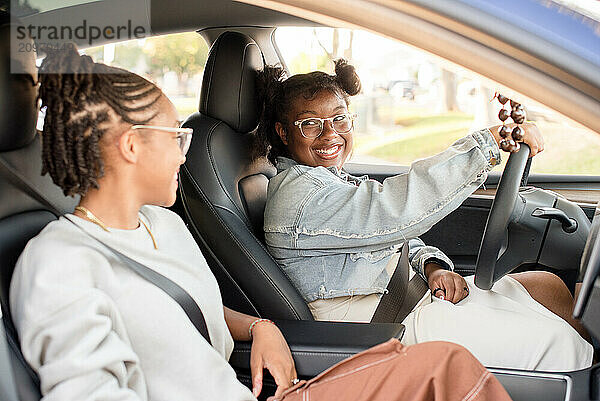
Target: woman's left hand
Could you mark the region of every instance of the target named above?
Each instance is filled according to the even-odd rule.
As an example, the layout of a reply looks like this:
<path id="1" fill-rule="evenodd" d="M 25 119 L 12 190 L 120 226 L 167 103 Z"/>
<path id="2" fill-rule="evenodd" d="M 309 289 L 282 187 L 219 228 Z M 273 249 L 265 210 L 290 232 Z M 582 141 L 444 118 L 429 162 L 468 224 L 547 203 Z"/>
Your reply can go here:
<path id="1" fill-rule="evenodd" d="M 262 389 L 263 379 L 263 369 L 267 368 L 278 386 L 274 397 L 278 398 L 284 390 L 288 388 L 292 385 L 292 381 L 297 378 L 295 367 L 291 352 L 285 339 L 279 329 L 273 324 L 267 322 L 255 324 L 252 330 L 253 338 L 250 363 L 253 387 L 253 393 L 257 398 Z"/>
<path id="2" fill-rule="evenodd" d="M 426 269 L 428 281 L 428 285 L 433 295 L 444 300 L 447 300 L 455 304 L 468 296 L 469 292 L 467 284 L 463 277 L 456 273 L 444 269 L 440 267 L 434 267 L 429 269 Z"/>
<path id="3" fill-rule="evenodd" d="M 542 136 L 538 128 L 534 123 L 527 122 L 519 125 L 522 130 L 523 137 L 521 141 L 529 145 L 530 149 L 530 157 L 532 157 L 544 150 L 544 141 Z M 499 144 L 502 139 L 499 134 L 498 129 L 502 126 L 500 125 L 491 127 L 489 129 L 498 144 Z M 505 125 L 511 130 L 518 124 L 510 123 Z"/>

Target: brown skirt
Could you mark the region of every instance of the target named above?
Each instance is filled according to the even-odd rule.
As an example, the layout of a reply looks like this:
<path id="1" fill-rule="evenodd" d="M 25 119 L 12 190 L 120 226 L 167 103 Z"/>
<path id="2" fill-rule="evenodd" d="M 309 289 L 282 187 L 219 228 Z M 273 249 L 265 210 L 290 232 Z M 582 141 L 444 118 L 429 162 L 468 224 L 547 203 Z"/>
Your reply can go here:
<path id="1" fill-rule="evenodd" d="M 490 400 L 499 401 L 510 400 L 509 396 L 498 380 L 463 347 L 445 342 L 431 342 L 407 346 L 402 345 L 398 340 L 392 339 L 351 357 L 335 365 L 309 381 L 302 381 L 293 387 L 285 391 L 280 399 L 284 401 L 331 401 L 335 400 L 354 401 L 432 401 L 476 401 Z"/>

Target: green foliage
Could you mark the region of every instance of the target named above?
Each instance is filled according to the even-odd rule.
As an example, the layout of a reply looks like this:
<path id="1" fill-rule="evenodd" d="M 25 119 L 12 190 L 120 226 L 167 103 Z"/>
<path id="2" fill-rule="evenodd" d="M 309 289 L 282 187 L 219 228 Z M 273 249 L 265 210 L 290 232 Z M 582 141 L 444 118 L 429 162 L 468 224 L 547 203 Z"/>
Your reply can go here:
<path id="1" fill-rule="evenodd" d="M 144 53 L 148 56 L 148 64 L 149 72 L 153 75 L 159 75 L 169 71 L 174 71 L 179 76 L 186 74 L 190 76 L 202 71 L 206 62 L 208 53 L 208 48 L 204 40 L 195 32 L 184 33 L 168 35 L 168 37 L 160 37 L 147 39 L 144 49 Z"/>
<path id="2" fill-rule="evenodd" d="M 180 78 L 184 75 L 192 76 L 203 71 L 208 55 L 208 47 L 203 39 L 195 31 L 148 38 L 141 41 L 132 41 L 117 43 L 115 47 L 115 56 L 112 65 L 157 77 L 162 76 L 165 72 L 174 71 Z M 91 56 L 95 61 L 102 62 L 104 58 L 104 46 L 85 49 L 85 53 Z"/>

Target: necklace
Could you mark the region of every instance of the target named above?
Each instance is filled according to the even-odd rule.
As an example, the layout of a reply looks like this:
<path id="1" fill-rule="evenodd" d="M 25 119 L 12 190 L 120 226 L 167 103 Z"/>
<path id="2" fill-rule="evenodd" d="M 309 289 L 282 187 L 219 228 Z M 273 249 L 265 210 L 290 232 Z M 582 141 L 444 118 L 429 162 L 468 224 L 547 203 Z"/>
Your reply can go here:
<path id="1" fill-rule="evenodd" d="M 106 225 L 98 218 L 88 209 L 82 206 L 78 206 L 73 210 L 79 211 L 84 214 L 87 219 L 101 227 L 105 232 L 110 232 Z M 153 242 L 154 248 L 158 249 L 157 243 L 154 236 L 148 226 L 138 217 L 138 222 L 143 225 L 150 236 Z"/>

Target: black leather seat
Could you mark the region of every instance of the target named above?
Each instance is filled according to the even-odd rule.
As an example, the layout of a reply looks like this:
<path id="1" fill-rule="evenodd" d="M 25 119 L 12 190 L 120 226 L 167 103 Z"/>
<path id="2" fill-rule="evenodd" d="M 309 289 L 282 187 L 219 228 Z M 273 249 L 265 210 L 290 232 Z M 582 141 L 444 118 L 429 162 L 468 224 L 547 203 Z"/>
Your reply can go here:
<path id="1" fill-rule="evenodd" d="M 8 300 L 8 291 L 13 270 L 16 262 L 26 243 L 59 214 L 72 209 L 78 200 L 64 197 L 60 189 L 54 185 L 48 176 L 41 177 L 41 149 L 40 138 L 36 131 L 36 124 L 38 112 L 36 105 L 37 92 L 34 83 L 36 78 L 35 57 L 33 53 L 21 53 L 17 61 L 31 74 L 11 74 L 10 67 L 11 60 L 9 34 L 10 17 L 5 13 L 0 13 L 0 111 L 0 191 L 0 302 L 4 327 L 10 348 L 9 357 L 10 361 L 0 360 L 0 372 L 11 366 L 16 384 L 18 396 L 21 401 L 41 399 L 35 375 L 24 362 L 18 346 L 18 337 L 12 323 Z M 34 191 L 43 193 L 48 202 L 40 202 L 24 190 L 24 185 Z"/>
<path id="2" fill-rule="evenodd" d="M 235 32 L 225 32 L 212 44 L 204 74 L 198 113 L 191 115 L 183 125 L 195 129 L 187 160 L 181 171 L 180 195 L 189 225 L 219 283 L 225 305 L 245 312 L 273 318 L 293 320 L 313 320 L 312 315 L 302 297 L 264 247 L 262 226 L 268 179 L 277 172 L 265 158 L 252 162 L 250 157 L 251 133 L 257 126 L 258 112 L 255 97 L 255 73 L 264 66 L 262 54 L 256 43 L 246 35 Z"/>

